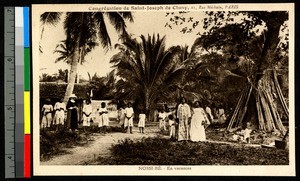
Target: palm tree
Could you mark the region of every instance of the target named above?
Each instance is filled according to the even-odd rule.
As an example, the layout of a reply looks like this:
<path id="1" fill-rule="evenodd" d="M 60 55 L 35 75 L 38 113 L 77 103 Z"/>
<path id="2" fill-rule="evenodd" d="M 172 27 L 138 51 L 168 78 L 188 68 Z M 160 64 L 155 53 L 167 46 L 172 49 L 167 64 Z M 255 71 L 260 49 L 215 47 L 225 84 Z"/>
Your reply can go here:
<path id="1" fill-rule="evenodd" d="M 64 98 L 65 102 L 73 92 L 74 86 L 77 70 L 78 63 L 82 63 L 87 52 L 86 50 L 90 51 L 92 47 L 94 47 L 91 43 L 96 41 L 98 37 L 101 45 L 107 50 L 111 45 L 111 41 L 108 33 L 106 27 L 106 23 L 104 19 L 105 15 L 120 35 L 127 34 L 126 29 L 126 25 L 125 21 L 126 19 L 133 23 L 133 18 L 130 12 L 67 12 L 64 22 L 64 28 L 66 35 L 66 39 L 65 41 L 66 47 L 70 52 L 68 59 L 70 62 L 70 73 L 68 83 Z M 43 25 L 47 24 L 52 25 L 56 25 L 60 19 L 61 13 L 54 13 L 46 12 L 41 15 L 40 19 Z"/>
<path id="2" fill-rule="evenodd" d="M 116 87 L 121 89 L 120 93 L 126 96 L 127 99 L 135 99 L 134 101 L 141 103 L 149 119 L 152 109 L 155 103 L 166 96 L 177 87 L 182 76 L 185 70 L 183 64 L 177 62 L 176 59 L 180 47 L 172 47 L 166 50 L 165 45 L 165 36 L 160 38 L 159 34 L 156 36 L 150 36 L 146 37 L 142 35 L 140 36 L 141 42 L 128 36 L 122 36 L 123 44 L 115 46 L 120 48 L 120 52 L 112 57 L 110 62 L 115 64 L 113 65 L 117 70 L 117 75 L 122 78 L 117 83 Z"/>

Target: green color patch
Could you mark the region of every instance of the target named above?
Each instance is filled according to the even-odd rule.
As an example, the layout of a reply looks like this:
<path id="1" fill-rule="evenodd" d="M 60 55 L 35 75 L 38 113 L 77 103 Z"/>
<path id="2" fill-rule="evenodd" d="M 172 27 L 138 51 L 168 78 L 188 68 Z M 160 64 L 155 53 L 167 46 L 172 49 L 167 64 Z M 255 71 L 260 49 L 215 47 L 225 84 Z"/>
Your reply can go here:
<path id="1" fill-rule="evenodd" d="M 24 90 L 26 91 L 30 91 L 30 65 L 31 67 L 30 58 L 30 49 L 28 48 L 24 48 Z"/>

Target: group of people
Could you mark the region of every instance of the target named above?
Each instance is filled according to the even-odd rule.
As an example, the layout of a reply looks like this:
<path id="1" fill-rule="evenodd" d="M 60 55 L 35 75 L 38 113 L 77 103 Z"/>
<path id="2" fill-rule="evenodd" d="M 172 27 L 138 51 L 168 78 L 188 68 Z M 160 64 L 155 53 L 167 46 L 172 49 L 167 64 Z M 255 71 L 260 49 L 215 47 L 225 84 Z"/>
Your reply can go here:
<path id="1" fill-rule="evenodd" d="M 200 141 L 205 141 L 206 139 L 205 130 L 207 126 L 211 124 L 214 119 L 211 109 L 207 106 L 205 107 L 201 101 L 194 102 L 193 106 L 188 105 L 185 97 L 181 97 L 179 103 L 174 111 L 170 111 L 167 106 L 160 110 L 157 116 L 159 123 L 159 127 L 162 132 L 168 133 L 171 139 L 180 141 L 185 140 L 190 140 L 195 142 Z M 106 133 L 109 122 L 108 112 L 106 103 L 102 102 L 98 109 L 95 112 L 91 104 L 91 100 L 86 99 L 81 112 L 83 115 L 79 116 L 79 109 L 76 100 L 76 95 L 72 94 L 69 98 L 66 106 L 62 99 L 53 106 L 52 107 L 50 99 L 46 99 L 45 103 L 42 107 L 42 115 L 41 128 L 48 128 L 52 126 L 56 126 L 57 131 L 60 126 L 75 131 L 78 129 L 78 125 L 82 121 L 82 124 L 84 131 L 91 126 L 92 120 L 98 122 L 99 132 Z M 119 106 L 118 115 L 118 121 L 124 132 L 133 134 L 133 120 L 135 113 L 131 101 L 126 104 L 124 103 Z M 138 127 L 140 133 L 145 133 L 145 127 L 146 117 L 145 110 L 140 110 L 138 116 Z M 226 115 L 221 111 L 220 117 Z M 79 119 L 81 117 L 81 121 Z"/>
<path id="2" fill-rule="evenodd" d="M 122 127 L 123 131 L 123 132 L 127 132 L 131 134 L 134 132 L 132 132 L 133 126 L 134 110 L 131 102 L 126 103 L 128 104 L 123 103 L 121 104 L 119 109 L 118 111 L 118 115 L 119 125 Z M 145 124 L 146 120 L 146 115 L 144 110 L 142 110 L 139 115 L 139 120 L 138 124 L 139 130 L 140 133 L 144 133 Z"/>
<path id="3" fill-rule="evenodd" d="M 77 106 L 76 98 L 77 98 L 75 94 L 72 94 L 69 98 L 66 106 L 62 99 L 56 103 L 53 108 L 50 98 L 46 99 L 45 103 L 42 107 L 41 111 L 42 115 L 41 127 L 42 129 L 49 128 L 55 126 L 57 131 L 61 127 L 69 129 L 73 131 L 78 131 L 78 124 L 81 123 L 79 113 L 80 115 L 78 104 Z M 101 132 L 106 133 L 106 130 L 109 125 L 109 120 L 107 106 L 105 102 L 102 102 L 100 106 L 96 112 L 96 116 L 93 116 L 93 108 L 91 104 L 91 99 L 86 99 L 82 109 L 82 125 L 85 132 L 87 127 L 90 127 L 92 120 L 97 120 L 100 133 Z"/>
<path id="4" fill-rule="evenodd" d="M 186 98 L 182 97 L 179 103 L 174 111 L 168 111 L 168 109 L 161 109 L 157 115 L 159 123 L 159 127 L 162 132 L 169 131 L 170 139 L 175 140 L 181 141 L 186 140 L 190 140 L 194 142 L 205 141 L 206 139 L 205 129 L 211 124 L 212 118 L 211 111 L 208 106 L 205 108 L 201 101 L 196 101 L 192 107 L 192 109 L 187 103 Z"/>

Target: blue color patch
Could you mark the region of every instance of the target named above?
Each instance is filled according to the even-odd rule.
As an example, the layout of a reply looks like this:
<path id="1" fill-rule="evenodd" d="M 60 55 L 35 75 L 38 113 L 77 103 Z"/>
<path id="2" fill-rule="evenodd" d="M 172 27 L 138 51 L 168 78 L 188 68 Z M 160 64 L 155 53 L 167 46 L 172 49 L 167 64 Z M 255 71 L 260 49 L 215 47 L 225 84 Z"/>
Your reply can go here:
<path id="1" fill-rule="evenodd" d="M 23 20 L 24 24 L 24 47 L 26 48 L 30 47 L 30 40 L 29 36 L 30 38 L 29 23 L 29 7 L 23 7 L 23 16 L 24 20 L 23 18 L 24 22 Z"/>

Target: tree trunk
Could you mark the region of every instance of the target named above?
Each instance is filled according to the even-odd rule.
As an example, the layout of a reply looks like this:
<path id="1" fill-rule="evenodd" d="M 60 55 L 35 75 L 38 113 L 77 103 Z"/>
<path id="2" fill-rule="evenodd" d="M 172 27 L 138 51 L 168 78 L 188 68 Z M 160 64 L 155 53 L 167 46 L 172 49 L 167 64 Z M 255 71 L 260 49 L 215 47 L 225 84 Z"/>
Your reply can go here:
<path id="1" fill-rule="evenodd" d="M 145 108 L 145 113 L 148 121 L 152 121 L 151 118 L 151 111 L 150 107 L 151 105 L 150 100 L 150 96 L 149 91 L 146 87 L 144 91 L 145 97 L 145 106 L 144 110 Z"/>
<path id="2" fill-rule="evenodd" d="M 70 73 L 68 82 L 64 98 L 64 101 L 66 104 L 71 94 L 73 93 L 74 87 L 77 71 L 78 63 L 80 56 L 80 42 L 82 30 L 82 28 L 81 28 L 77 38 L 75 46 L 73 56 L 72 54 Z M 81 23 L 83 23 L 83 19 L 84 13 L 81 13 L 81 16 L 79 17 L 81 21 Z"/>
<path id="3" fill-rule="evenodd" d="M 79 54 L 77 50 L 79 49 L 76 46 L 75 49 L 71 64 L 70 73 L 68 82 L 64 98 L 64 102 L 66 103 L 68 101 L 69 97 L 73 92 L 75 82 L 76 78 L 78 62 Z"/>

